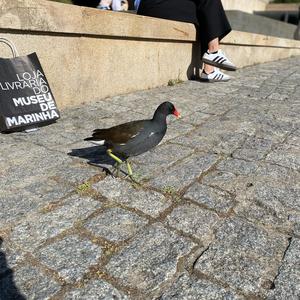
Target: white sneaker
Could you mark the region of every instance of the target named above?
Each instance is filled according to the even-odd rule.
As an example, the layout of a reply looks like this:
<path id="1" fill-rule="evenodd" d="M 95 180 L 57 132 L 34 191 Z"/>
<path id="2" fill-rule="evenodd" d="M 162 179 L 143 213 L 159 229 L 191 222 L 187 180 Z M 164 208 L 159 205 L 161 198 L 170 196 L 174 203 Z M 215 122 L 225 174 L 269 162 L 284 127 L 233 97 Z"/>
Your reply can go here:
<path id="1" fill-rule="evenodd" d="M 202 81 L 213 82 L 225 82 L 230 80 L 231 78 L 231 77 L 227 75 L 222 72 L 217 68 L 214 68 L 214 70 L 212 73 L 206 74 L 203 70 L 200 76 L 200 80 Z"/>
<path id="2" fill-rule="evenodd" d="M 230 71 L 234 71 L 237 69 L 235 65 L 228 59 L 222 51 L 223 50 L 218 50 L 217 52 L 213 53 L 209 53 L 208 51 L 203 55 L 202 60 L 205 63 L 222 69 Z"/>

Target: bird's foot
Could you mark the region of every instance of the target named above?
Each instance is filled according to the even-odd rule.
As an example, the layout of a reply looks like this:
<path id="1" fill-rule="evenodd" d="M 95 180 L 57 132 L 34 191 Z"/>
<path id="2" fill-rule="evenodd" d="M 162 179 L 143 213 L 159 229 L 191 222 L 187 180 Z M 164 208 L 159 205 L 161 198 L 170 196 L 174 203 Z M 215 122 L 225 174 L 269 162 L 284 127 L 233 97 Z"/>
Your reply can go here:
<path id="1" fill-rule="evenodd" d="M 120 177 L 120 170 L 121 164 L 120 163 L 116 163 L 116 165 L 113 170 L 112 172 L 112 176 L 115 177 Z"/>
<path id="2" fill-rule="evenodd" d="M 135 174 L 127 174 L 125 178 L 130 178 L 130 180 L 134 183 L 141 185 L 142 181 L 141 179 L 141 175 L 139 174 L 133 173 Z"/>

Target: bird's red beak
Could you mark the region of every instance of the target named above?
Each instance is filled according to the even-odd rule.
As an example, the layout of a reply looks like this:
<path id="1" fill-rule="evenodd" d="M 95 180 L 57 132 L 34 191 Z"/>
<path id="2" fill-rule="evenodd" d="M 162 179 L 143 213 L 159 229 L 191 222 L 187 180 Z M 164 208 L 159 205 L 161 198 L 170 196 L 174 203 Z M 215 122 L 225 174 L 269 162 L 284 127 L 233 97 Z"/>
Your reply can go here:
<path id="1" fill-rule="evenodd" d="M 173 115 L 177 116 L 175 117 L 177 118 L 181 118 L 181 117 L 180 113 L 175 109 L 177 108 L 174 108 Z"/>

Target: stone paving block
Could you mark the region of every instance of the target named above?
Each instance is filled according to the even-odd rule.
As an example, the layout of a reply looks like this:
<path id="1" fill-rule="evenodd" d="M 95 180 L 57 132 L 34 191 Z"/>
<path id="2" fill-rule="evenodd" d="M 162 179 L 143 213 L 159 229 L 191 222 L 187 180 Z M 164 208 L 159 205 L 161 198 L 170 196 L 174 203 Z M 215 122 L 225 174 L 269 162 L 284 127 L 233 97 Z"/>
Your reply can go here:
<path id="1" fill-rule="evenodd" d="M 112 208 L 104 211 L 104 212 L 90 220 L 85 224 L 85 228 L 91 231 L 94 235 L 102 237 L 112 242 L 120 242 L 125 240 L 133 236 L 144 226 L 149 222 L 147 220 L 135 214 L 120 208 Z"/>
<path id="2" fill-rule="evenodd" d="M 162 90 L 160 94 L 159 88 L 157 89 L 152 89 L 148 91 L 134 93 L 133 97 L 130 95 L 124 95 L 121 99 L 114 97 L 108 100 L 107 102 L 117 105 L 122 107 L 132 114 L 131 118 L 135 118 L 132 116 L 137 113 L 144 115 L 144 118 L 152 118 L 155 111 L 159 104 L 163 102 L 169 101 L 170 95 L 163 95 L 167 92 Z M 119 110 L 114 107 L 114 112 L 113 117 L 115 116 L 115 112 Z M 174 101 L 170 101 L 175 105 Z M 147 105 L 144 104 L 147 103 Z"/>
<path id="3" fill-rule="evenodd" d="M 218 140 L 216 144 L 217 145 L 213 147 L 213 151 L 217 153 L 231 154 L 233 152 L 242 145 L 244 141 L 246 138 L 244 134 L 240 133 L 227 133 L 219 136 L 218 135 Z"/>
<path id="4" fill-rule="evenodd" d="M 247 134 L 252 137 L 256 131 L 255 121 L 256 122 L 261 119 L 262 114 L 257 106 L 261 103 L 261 99 L 258 97 L 252 97 L 248 95 L 243 95 L 237 94 L 239 95 L 234 95 L 231 101 L 235 102 L 236 106 L 225 114 L 223 117 L 224 120 L 231 120 L 235 122 L 240 122 L 236 126 L 238 132 Z M 249 101 L 253 104 L 249 107 Z M 248 89 L 244 90 L 248 92 Z"/>
<path id="5" fill-rule="evenodd" d="M 179 120 L 177 120 L 168 125 L 168 127 L 167 132 L 162 142 L 165 142 L 178 136 L 186 134 L 190 131 L 192 131 L 195 127 L 192 125 Z"/>
<path id="6" fill-rule="evenodd" d="M 265 229 L 259 227 L 250 222 L 236 217 L 226 220 L 218 229 L 216 236 L 218 240 L 225 244 L 231 245 L 235 245 L 236 249 L 243 251 L 247 251 L 252 252 L 252 254 L 260 255 L 272 258 L 273 259 L 282 259 L 283 249 L 284 251 L 287 244 L 287 237 L 284 236 L 278 233 L 270 232 Z"/>
<path id="7" fill-rule="evenodd" d="M 264 293 L 270 288 L 273 279 L 276 275 L 277 270 L 285 250 L 288 243 L 287 238 L 278 234 L 269 232 L 257 227 L 251 223 L 238 218 L 233 218 L 225 221 L 218 229 L 216 239 L 204 253 L 199 258 L 195 265 L 195 270 L 227 283 L 232 287 L 242 290 L 247 294 L 257 293 L 260 291 Z"/>
<path id="8" fill-rule="evenodd" d="M 252 179 L 245 176 L 240 175 L 236 175 L 232 173 L 228 172 L 218 171 L 219 170 L 211 172 L 203 177 L 202 182 L 203 184 L 219 188 L 223 190 L 234 194 L 239 193 L 241 193 L 245 191 L 247 187 L 247 184 L 252 181 Z"/>
<path id="9" fill-rule="evenodd" d="M 133 169 L 134 173 L 141 175 L 143 177 L 153 177 L 155 173 L 161 172 L 172 164 L 181 159 L 193 153 L 193 149 L 184 146 L 171 144 L 164 144 L 159 146 L 148 152 L 139 156 L 133 158 L 132 160 L 139 165 L 134 165 Z"/>
<path id="10" fill-rule="evenodd" d="M 294 228 L 293 229 L 294 235 L 296 235 L 300 236 L 300 213 L 291 212 L 293 213 L 289 214 L 288 219 L 288 220 L 294 224 Z"/>
<path id="11" fill-rule="evenodd" d="M 116 178 L 110 177 L 106 177 L 105 179 L 93 185 L 93 188 L 109 199 L 125 205 L 129 207 L 137 209 L 153 217 L 157 217 L 172 204 L 171 200 L 167 199 L 160 193 L 148 190 L 137 189 L 133 187 L 131 183 Z"/>
<path id="12" fill-rule="evenodd" d="M 118 290 L 109 283 L 104 281 L 105 280 L 98 279 L 96 280 L 92 280 L 84 285 L 84 286 L 85 287 L 72 289 L 71 291 L 66 293 L 64 296 L 64 300 L 125 300 L 130 299 L 122 292 Z"/>
<path id="13" fill-rule="evenodd" d="M 186 117 L 187 117 L 192 113 L 190 112 L 194 112 L 197 110 L 192 100 L 191 102 L 190 99 L 186 100 L 185 97 L 184 93 L 178 91 L 178 93 L 172 97 L 171 101 L 179 112 L 182 118 L 178 119 L 176 117 L 171 115 L 167 118 L 168 126 L 170 129 L 172 125 L 173 127 L 173 123 L 185 123 L 189 125 L 194 125 L 194 124 L 190 122 L 186 122 Z"/>
<path id="14" fill-rule="evenodd" d="M 300 150 L 298 146 L 290 145 L 282 145 L 284 146 L 278 147 L 268 154 L 266 158 L 267 161 L 278 164 L 279 165 L 294 169 L 299 171 L 300 169 Z"/>
<path id="15" fill-rule="evenodd" d="M 205 136 L 210 136 L 214 137 L 216 135 L 219 137 L 224 134 L 234 134 L 238 133 L 239 134 L 243 133 L 240 129 L 241 123 L 233 119 L 229 118 L 226 116 L 213 116 L 215 117 L 210 119 L 206 122 L 199 128 L 198 129 L 201 134 Z M 217 142 L 220 142 L 219 138 Z"/>
<path id="16" fill-rule="evenodd" d="M 18 165 L 28 160 L 29 153 L 31 158 L 31 156 L 37 157 L 42 154 L 45 150 L 44 148 L 38 145 L 32 145 L 29 143 L 24 142 L 19 140 L 13 140 L 13 143 L 10 139 L 10 142 L 1 146 L 1 150 L 2 154 L 0 159 L 0 163 L 5 161 L 10 163 L 10 165 L 14 165 L 14 164 Z"/>
<path id="17" fill-rule="evenodd" d="M 217 167 L 218 170 L 226 172 L 230 172 L 237 175 L 247 175 L 255 173 L 258 167 L 258 164 L 254 162 L 251 162 L 238 159 L 230 159 L 230 158 L 220 162 Z"/>
<path id="18" fill-rule="evenodd" d="M 189 234 L 207 244 L 213 237 L 213 230 L 218 222 L 219 218 L 216 213 L 202 209 L 196 205 L 192 204 L 184 204 L 184 205 L 176 207 L 172 212 L 166 219 L 166 224 L 183 232 Z"/>
<path id="19" fill-rule="evenodd" d="M 195 201 L 200 204 L 204 205 L 209 208 L 218 211 L 216 212 L 227 213 L 236 203 L 232 200 L 232 196 L 228 193 L 224 191 L 204 185 L 199 183 L 195 183 L 190 187 L 184 195 L 184 197 Z"/>
<path id="20" fill-rule="evenodd" d="M 76 127 L 74 125 L 72 121 L 71 122 L 63 116 L 57 123 L 49 125 L 51 126 L 42 127 L 37 131 L 29 133 L 25 133 L 21 132 L 15 134 L 19 139 L 25 142 L 32 143 L 46 147 L 50 149 L 56 146 L 65 144 L 69 144 L 78 140 L 82 138 Z"/>
<path id="21" fill-rule="evenodd" d="M 250 160 L 260 160 L 264 158 L 270 151 L 271 149 L 272 143 L 270 140 L 252 137 L 251 137 L 247 139 L 245 143 L 241 148 L 236 150 L 233 155 L 234 158 L 238 158 Z"/>
<path id="22" fill-rule="evenodd" d="M 56 271 L 63 278 L 68 282 L 74 282 L 82 279 L 83 275 L 88 271 L 89 267 L 97 263 L 99 258 L 101 257 L 102 251 L 100 247 L 94 244 L 90 241 L 84 238 L 82 238 L 76 235 L 71 235 L 38 250 L 35 255 L 38 260 L 51 269 Z"/>
<path id="23" fill-rule="evenodd" d="M 72 159 L 64 154 L 57 151 L 53 151 L 46 148 L 39 148 L 37 153 L 32 153 L 28 149 L 32 148 L 29 143 L 25 152 L 18 151 L 14 154 L 17 155 L 24 156 L 24 160 L 19 163 L 14 162 L 6 172 L 7 176 L 5 181 L 6 185 L 10 185 L 18 182 L 22 178 L 26 178 L 32 176 L 44 176 L 53 170 L 58 166 L 62 164 L 71 164 Z M 29 156 L 31 163 L 28 162 Z M 25 156 L 24 153 L 28 153 Z"/>
<path id="24" fill-rule="evenodd" d="M 276 91 L 276 88 L 275 91 L 270 94 L 267 98 L 269 99 L 276 100 L 284 101 L 288 99 L 289 97 L 288 93 L 284 93 L 280 92 L 280 93 Z"/>
<path id="25" fill-rule="evenodd" d="M 293 238 L 287 251 L 282 264 L 278 271 L 279 272 L 275 279 L 273 289 L 270 293 L 268 299 L 273 299 L 280 300 L 282 299 L 297 300 L 300 298 L 300 240 L 297 238 Z"/>
<path id="26" fill-rule="evenodd" d="M 119 123 L 127 121 L 132 120 L 133 116 L 133 112 L 130 112 L 129 108 L 125 107 L 122 105 L 117 105 L 117 106 L 110 102 L 112 99 L 96 102 L 90 103 L 89 105 L 72 108 L 65 110 L 63 122 L 67 125 L 71 125 L 75 130 L 77 134 L 77 137 L 72 139 L 73 142 L 82 140 L 86 137 L 91 133 L 93 129 L 100 128 L 105 128 L 110 127 Z M 72 134 L 74 130 L 67 130 L 68 135 Z M 70 139 L 67 139 L 67 144 L 71 143 Z M 138 119 L 142 115 L 136 114 Z M 64 127 L 60 129 L 64 132 Z M 117 119 L 114 118 L 118 115 Z"/>
<path id="27" fill-rule="evenodd" d="M 267 146 L 259 143 L 259 139 L 266 140 L 275 143 L 282 142 L 291 131 L 295 125 L 294 125 L 297 118 L 296 116 L 286 116 L 289 114 L 289 110 L 276 102 L 276 106 L 272 101 L 272 103 L 262 102 L 260 98 L 255 98 L 249 99 L 246 103 L 241 103 L 234 109 L 225 114 L 226 116 L 235 122 L 240 122 L 236 126 L 237 132 L 249 135 L 250 140 L 254 138 L 256 140 L 255 145 L 262 153 L 265 149 L 261 146 Z M 253 148 L 250 143 L 248 150 L 249 152 Z M 251 107 L 249 107 L 249 101 L 253 102 Z M 277 114 L 279 110 L 281 114 Z M 272 109 L 269 107 L 274 106 Z"/>
<path id="28" fill-rule="evenodd" d="M 293 125 L 286 126 L 286 124 L 280 124 L 279 121 L 275 120 L 276 121 L 268 122 L 271 124 L 265 123 L 261 123 L 256 126 L 256 132 L 255 134 L 257 138 L 266 139 L 274 143 L 279 143 L 284 142 L 284 141 L 286 137 L 293 129 Z M 263 119 L 264 115 L 262 115 Z"/>
<path id="29" fill-rule="evenodd" d="M 299 148 L 300 144 L 300 135 L 298 134 L 299 135 L 295 134 L 293 134 L 289 136 L 286 141 L 288 145 L 289 144 L 296 146 L 298 146 Z"/>
<path id="30" fill-rule="evenodd" d="M 255 173 L 256 176 L 262 181 L 268 181 L 266 182 L 273 181 L 271 182 L 277 181 L 281 183 L 288 183 L 292 186 L 295 186 L 300 183 L 300 173 L 295 170 L 288 168 L 283 167 L 278 165 L 274 165 L 270 163 L 260 163 Z"/>
<path id="31" fill-rule="evenodd" d="M 60 290 L 60 285 L 42 271 L 37 268 L 32 266 L 26 265 L 5 277 L 0 279 L 0 293 L 1 299 L 14 299 L 18 300 L 33 299 L 49 299 Z"/>
<path id="32" fill-rule="evenodd" d="M 211 154 L 205 154 L 199 153 L 198 155 L 194 155 L 184 160 L 175 166 L 168 169 L 165 173 L 150 181 L 149 184 L 152 186 L 163 190 L 164 188 L 168 187 L 172 187 L 177 191 L 190 184 L 198 177 L 204 172 L 206 171 L 216 163 L 218 159 L 217 155 Z"/>
<path id="33" fill-rule="evenodd" d="M 29 184 L 28 182 L 22 186 L 21 184 L 20 187 L 36 196 L 40 199 L 42 203 L 46 204 L 49 202 L 55 201 L 62 198 L 66 196 L 73 191 L 74 191 L 74 187 L 70 185 L 66 184 L 62 182 L 58 182 L 47 177 L 33 177 Z"/>
<path id="34" fill-rule="evenodd" d="M 199 125 L 203 123 L 211 117 L 213 116 L 210 114 L 205 113 L 198 111 L 197 111 L 185 116 L 181 119 L 185 122 L 194 125 Z"/>
<path id="35" fill-rule="evenodd" d="M 170 143 L 178 144 L 189 147 L 197 151 L 201 151 L 210 152 L 217 144 L 217 142 L 215 138 L 211 136 L 204 136 L 197 130 L 187 135 L 180 136 L 174 139 L 170 140 Z"/>
<path id="36" fill-rule="evenodd" d="M 8 191 L 4 191 L 0 192 L 0 228 L 2 228 L 10 225 L 10 223 L 15 222 L 27 215 L 27 213 L 31 212 L 37 209 L 41 203 L 40 202 L 37 196 L 25 191 L 15 190 L 11 190 L 8 195 Z"/>
<path id="37" fill-rule="evenodd" d="M 298 107 L 297 101 L 291 101 L 282 103 L 277 101 L 273 101 L 269 102 L 265 102 L 263 107 L 266 107 L 267 111 L 266 119 L 264 124 L 270 125 L 273 131 L 273 133 L 278 135 L 278 138 L 281 134 L 281 136 L 289 134 L 295 130 L 295 129 L 299 128 Z"/>
<path id="38" fill-rule="evenodd" d="M 102 173 L 102 169 L 97 167 L 86 166 L 78 165 L 63 164 L 52 170 L 51 171 L 49 175 L 54 176 L 59 182 L 63 182 L 70 183 L 74 185 L 77 185 L 85 182 L 95 175 L 98 175 Z"/>
<path id="39" fill-rule="evenodd" d="M 198 300 L 233 300 L 244 299 L 243 297 L 239 296 L 232 292 L 227 290 L 220 286 L 208 280 L 204 279 L 198 279 L 190 276 L 184 273 L 180 275 L 172 285 L 161 295 L 159 299 L 164 300 L 181 300 L 185 299 Z"/>
<path id="40" fill-rule="evenodd" d="M 116 112 L 124 115 L 128 114 L 132 114 L 132 110 L 128 107 L 122 104 L 126 104 L 122 101 L 126 101 L 126 95 L 122 100 L 121 99 L 122 103 L 119 102 L 114 104 L 109 101 L 110 100 L 104 99 L 103 99 L 94 103 L 92 103 L 91 107 L 86 106 L 84 110 L 84 114 L 83 115 L 81 110 L 79 114 L 78 113 L 79 118 L 86 119 L 92 114 L 92 116 L 99 119 L 99 117 L 104 118 L 112 118 L 115 116 Z M 92 113 L 91 111 L 92 108 Z"/>
<path id="41" fill-rule="evenodd" d="M 272 208 L 275 212 L 285 211 L 285 209 L 296 210 L 300 211 L 300 188 L 294 187 L 287 184 L 283 184 L 279 185 L 277 182 L 271 183 L 265 183 L 260 182 L 255 182 L 252 187 L 247 190 L 247 199 L 255 199 L 259 203 L 267 207 Z"/>
<path id="42" fill-rule="evenodd" d="M 257 293 L 261 290 L 263 285 L 269 285 L 266 287 L 270 289 L 271 281 L 276 271 L 272 269 L 273 273 L 270 277 L 267 270 L 268 266 L 261 257 L 257 258 L 252 257 L 233 249 L 225 248 L 221 246 L 217 246 L 212 248 L 201 257 L 201 261 L 195 266 L 196 270 L 207 275 L 212 276 L 221 281 L 230 285 L 232 288 L 241 290 L 244 293 L 249 295 Z"/>
<path id="43" fill-rule="evenodd" d="M 70 228 L 77 222 L 79 222 L 86 218 L 102 205 L 99 202 L 88 197 L 86 198 L 77 195 L 67 198 L 62 206 L 49 212 L 32 214 L 27 218 L 14 227 L 11 234 L 11 239 L 25 250 L 31 252 L 42 244 L 48 239 L 56 236 L 65 230 Z"/>
<path id="44" fill-rule="evenodd" d="M 20 219 L 25 217 L 29 213 L 41 208 L 51 202 L 56 201 L 66 196 L 71 192 L 74 191 L 74 187 L 59 182 L 59 183 L 44 176 L 36 176 L 32 177 L 28 177 L 23 180 L 18 181 L 16 184 L 11 184 L 8 192 L 6 187 L 4 191 L 0 190 L 0 224 L 7 225 L 12 221 L 16 222 Z"/>
<path id="45" fill-rule="evenodd" d="M 107 272 L 121 283 L 126 286 L 134 287 L 142 291 L 147 292 L 157 289 L 160 285 L 173 277 L 176 272 L 176 268 L 179 258 L 185 255 L 187 255 L 195 244 L 189 240 L 179 236 L 173 232 L 168 230 L 159 224 L 154 224 L 138 234 L 134 240 L 119 253 L 112 257 L 106 267 Z"/>
<path id="46" fill-rule="evenodd" d="M 130 95 L 116 95 L 106 99 L 98 99 L 94 102 L 92 103 L 95 105 L 95 109 L 97 107 L 101 107 L 106 106 L 107 103 L 113 105 L 113 109 L 116 110 L 115 106 L 116 106 L 129 109 L 135 107 L 136 105 L 135 101 L 140 101 L 142 97 L 146 91 L 137 91 L 136 93 L 132 93 L 129 98 L 128 96 Z"/>
<path id="47" fill-rule="evenodd" d="M 269 228 L 274 228 L 274 230 L 286 230 L 290 232 L 293 226 L 293 222 L 289 221 L 289 215 L 284 209 L 276 210 L 276 211 L 270 207 L 264 206 L 260 206 L 250 199 L 250 201 L 242 201 L 238 203 L 234 210 L 237 215 L 253 222 L 256 222 L 268 227 Z"/>
<path id="48" fill-rule="evenodd" d="M 204 107 L 200 105 L 200 108 L 197 104 L 195 105 L 196 109 L 200 109 L 201 111 L 201 112 L 214 115 L 222 115 L 227 111 L 230 109 L 229 103 L 226 103 L 226 105 L 223 101 L 219 101 L 221 102 L 209 104 L 206 108 L 201 108 Z M 226 96 L 226 94 L 220 94 L 217 96 L 222 97 Z M 210 94 L 211 98 L 213 95 Z"/>

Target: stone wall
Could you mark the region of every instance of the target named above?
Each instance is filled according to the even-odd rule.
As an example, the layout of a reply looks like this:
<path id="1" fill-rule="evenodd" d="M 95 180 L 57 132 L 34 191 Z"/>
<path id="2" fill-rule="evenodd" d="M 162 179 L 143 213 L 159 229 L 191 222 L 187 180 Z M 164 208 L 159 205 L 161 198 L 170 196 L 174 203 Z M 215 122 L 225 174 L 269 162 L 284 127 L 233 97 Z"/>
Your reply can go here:
<path id="1" fill-rule="evenodd" d="M 192 24 L 176 22 L 140 16 L 124 13 L 101 11 L 96 9 L 67 5 L 50 1 L 36 0 L 1 0 L 0 5 L 0 35 L 13 41 L 18 49 L 21 56 L 33 52 L 37 52 L 49 81 L 59 106 L 63 107 L 90 102 L 97 99 L 119 94 L 166 85 L 170 79 L 178 79 L 185 80 L 193 74 L 199 72 L 200 64 L 199 46 L 196 41 L 196 31 Z M 278 59 L 300 54 L 300 42 L 289 40 L 242 32 L 233 31 L 229 36 L 225 38 L 222 47 L 239 67 Z M 11 55 L 8 48 L 0 45 L 0 57 L 7 57 Z"/>

